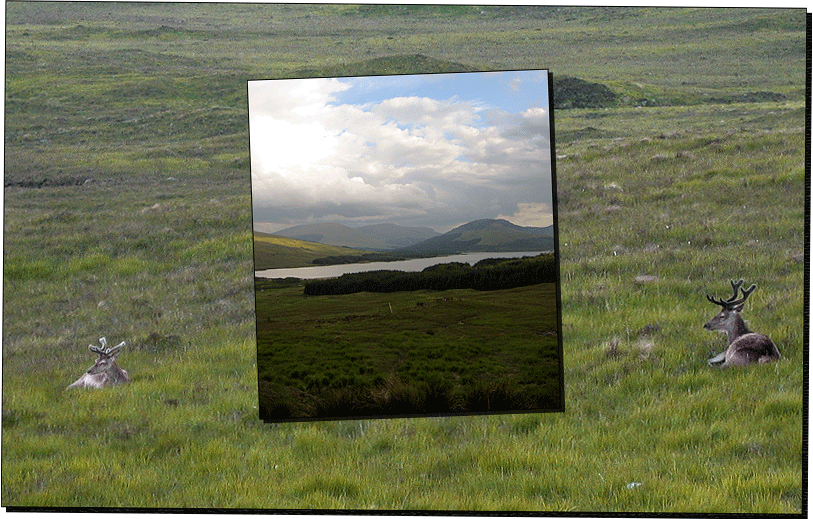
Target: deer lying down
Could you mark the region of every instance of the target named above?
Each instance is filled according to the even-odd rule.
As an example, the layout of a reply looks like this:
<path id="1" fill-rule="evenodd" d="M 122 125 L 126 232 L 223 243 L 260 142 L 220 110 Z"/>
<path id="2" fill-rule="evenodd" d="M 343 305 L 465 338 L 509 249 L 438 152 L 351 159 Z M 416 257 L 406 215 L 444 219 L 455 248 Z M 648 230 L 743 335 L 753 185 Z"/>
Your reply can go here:
<path id="1" fill-rule="evenodd" d="M 122 342 L 113 348 L 108 348 L 106 338 L 103 337 L 99 339 L 102 346 L 101 349 L 90 344 L 89 349 L 99 355 L 94 365 L 81 377 L 66 388 L 85 387 L 100 388 L 115 385 L 129 383 L 130 379 L 128 373 L 117 365 L 115 361 L 117 357 L 126 343 Z"/>
<path id="2" fill-rule="evenodd" d="M 722 307 L 720 313 L 704 324 L 704 329 L 723 332 L 728 336 L 729 346 L 725 351 L 708 360 L 709 365 L 732 366 L 745 366 L 755 363 L 767 363 L 780 358 L 781 354 L 770 338 L 765 335 L 751 332 L 739 314 L 747 298 L 756 288 L 755 283 L 747 289 L 742 289 L 742 297 L 737 299 L 738 293 L 744 281 L 743 278 L 737 282 L 730 281 L 734 293 L 728 300 L 716 299 L 707 295 L 709 301 Z"/>

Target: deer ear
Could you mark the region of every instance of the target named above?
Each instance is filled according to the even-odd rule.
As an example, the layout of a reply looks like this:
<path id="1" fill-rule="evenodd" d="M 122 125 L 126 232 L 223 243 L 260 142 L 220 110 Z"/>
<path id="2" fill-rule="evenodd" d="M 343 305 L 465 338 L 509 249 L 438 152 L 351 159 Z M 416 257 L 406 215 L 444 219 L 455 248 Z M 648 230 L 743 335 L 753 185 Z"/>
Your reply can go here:
<path id="1" fill-rule="evenodd" d="M 738 305 L 731 309 L 735 312 L 738 313 L 743 309 L 744 305 L 744 303 L 739 305 Z"/>

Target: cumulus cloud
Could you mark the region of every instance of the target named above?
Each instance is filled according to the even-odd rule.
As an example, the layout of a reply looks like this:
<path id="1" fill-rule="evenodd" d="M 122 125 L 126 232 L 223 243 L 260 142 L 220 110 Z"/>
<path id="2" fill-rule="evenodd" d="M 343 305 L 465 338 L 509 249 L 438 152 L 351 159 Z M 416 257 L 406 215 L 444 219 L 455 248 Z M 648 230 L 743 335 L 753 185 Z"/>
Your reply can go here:
<path id="1" fill-rule="evenodd" d="M 522 218 L 522 225 L 548 225 L 551 200 L 549 122 L 547 106 L 530 105 L 513 112 L 497 103 L 493 82 L 469 74 L 459 93 L 448 95 L 448 82 L 459 81 L 460 75 L 432 75 L 422 85 L 420 76 L 404 77 L 409 89 L 388 87 L 360 88 L 367 81 L 398 86 L 397 77 L 378 78 L 277 80 L 249 82 L 249 96 L 252 185 L 255 222 L 283 226 L 312 221 L 339 221 L 349 225 L 387 222 L 443 228 L 480 218 Z M 526 78 L 519 76 L 501 83 L 506 91 L 511 90 L 514 104 Z M 369 97 L 374 90 L 379 97 Z"/>
<path id="2" fill-rule="evenodd" d="M 499 214 L 496 218 L 506 219 L 517 225 L 524 226 L 537 226 L 541 227 L 553 225 L 553 220 L 552 209 L 547 203 L 519 203 L 515 212 L 510 215 Z"/>

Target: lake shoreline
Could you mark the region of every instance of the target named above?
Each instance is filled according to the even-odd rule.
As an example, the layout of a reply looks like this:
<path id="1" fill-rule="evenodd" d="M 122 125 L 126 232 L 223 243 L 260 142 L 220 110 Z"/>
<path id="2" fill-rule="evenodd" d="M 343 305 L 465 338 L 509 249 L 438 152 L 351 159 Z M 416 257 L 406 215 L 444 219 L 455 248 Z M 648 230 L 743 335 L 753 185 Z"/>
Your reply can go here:
<path id="1" fill-rule="evenodd" d="M 417 258 L 406 260 L 383 262 L 356 263 L 320 266 L 268 269 L 255 271 L 254 276 L 260 278 L 272 279 L 297 278 L 304 280 L 326 279 L 339 277 L 344 274 L 367 272 L 382 270 L 393 270 L 407 272 L 419 272 L 428 267 L 439 264 L 460 262 L 472 265 L 484 259 L 533 257 L 543 254 L 552 254 L 554 251 L 517 251 L 513 252 L 477 252 L 427 258 Z"/>

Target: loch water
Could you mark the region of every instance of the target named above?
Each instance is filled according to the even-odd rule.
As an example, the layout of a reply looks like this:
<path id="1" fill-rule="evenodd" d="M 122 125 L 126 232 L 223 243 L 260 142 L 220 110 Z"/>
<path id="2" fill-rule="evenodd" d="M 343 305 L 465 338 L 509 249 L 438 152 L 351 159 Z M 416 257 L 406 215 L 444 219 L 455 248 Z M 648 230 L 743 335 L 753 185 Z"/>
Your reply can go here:
<path id="1" fill-rule="evenodd" d="M 359 263 L 322 266 L 273 269 L 255 271 L 255 276 L 264 278 L 277 279 L 292 277 L 303 279 L 317 279 L 338 277 L 344 274 L 382 270 L 394 270 L 408 272 L 419 272 L 428 267 L 439 264 L 459 262 L 472 265 L 484 259 L 497 258 L 516 258 L 537 256 L 551 251 L 525 251 L 521 252 L 480 252 L 428 258 L 419 258 L 399 261 Z"/>

